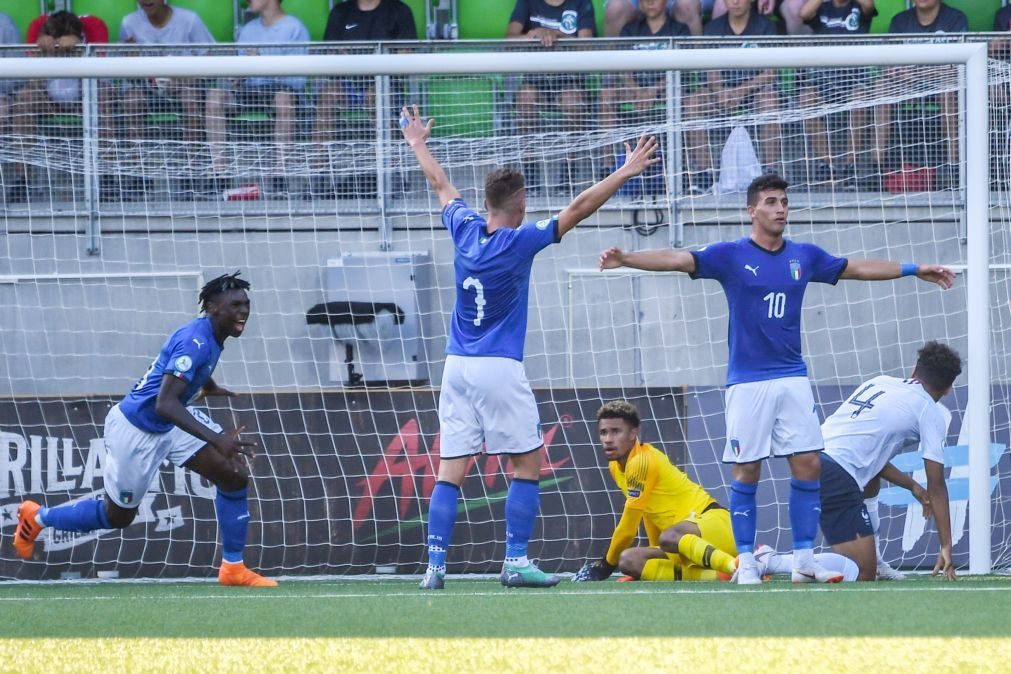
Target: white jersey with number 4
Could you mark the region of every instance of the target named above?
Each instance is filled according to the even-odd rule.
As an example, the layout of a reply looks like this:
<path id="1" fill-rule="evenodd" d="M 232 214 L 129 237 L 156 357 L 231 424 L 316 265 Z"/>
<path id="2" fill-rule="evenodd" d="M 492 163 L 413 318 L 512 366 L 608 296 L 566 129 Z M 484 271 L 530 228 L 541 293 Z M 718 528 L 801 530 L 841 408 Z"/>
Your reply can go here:
<path id="1" fill-rule="evenodd" d="M 928 394 L 918 380 L 879 376 L 862 384 L 822 425 L 826 453 L 854 478 L 861 490 L 882 470 L 893 457 L 907 447 L 916 445 L 923 458 L 943 464 L 943 449 L 951 416 L 950 412 Z"/>

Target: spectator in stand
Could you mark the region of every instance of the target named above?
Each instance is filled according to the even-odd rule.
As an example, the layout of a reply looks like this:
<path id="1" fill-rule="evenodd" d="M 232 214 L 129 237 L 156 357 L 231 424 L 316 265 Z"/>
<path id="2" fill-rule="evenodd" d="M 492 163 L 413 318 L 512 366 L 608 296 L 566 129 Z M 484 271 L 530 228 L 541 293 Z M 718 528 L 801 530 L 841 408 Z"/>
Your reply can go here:
<path id="1" fill-rule="evenodd" d="M 996 147 L 992 157 L 991 184 L 994 188 L 1007 190 L 1011 182 L 1011 166 L 1009 166 L 1009 130 L 1011 130 L 1011 109 L 1006 85 L 992 85 L 990 88 L 991 134 L 1003 140 Z M 1011 39 L 994 39 L 989 42 L 990 57 L 1006 61 L 1011 60 Z M 998 10 L 994 16 L 993 32 L 1011 32 L 1011 5 L 1006 5 Z"/>
<path id="2" fill-rule="evenodd" d="M 647 12 L 641 0 L 605 0 L 605 37 L 626 37 L 621 33 L 626 26 L 639 22 Z M 665 0 L 665 13 L 678 23 L 685 25 L 692 35 L 701 35 L 703 30 L 702 21 L 702 12 L 712 10 L 714 0 L 669 0 Z"/>
<path id="3" fill-rule="evenodd" d="M 545 48 L 552 49 L 561 38 L 591 38 L 595 36 L 595 16 L 591 0 L 517 0 L 507 28 L 505 39 L 537 40 Z M 524 76 L 516 94 L 517 133 L 522 135 L 534 133 L 539 129 L 540 115 L 547 102 L 557 101 L 564 130 L 574 130 L 580 127 L 586 112 L 586 75 L 568 75 L 540 74 Z M 541 186 L 540 165 L 525 162 L 522 171 L 528 178 L 527 192 L 537 192 Z"/>
<path id="4" fill-rule="evenodd" d="M 838 188 L 847 189 L 856 188 L 854 165 L 866 149 L 866 133 L 867 113 L 865 107 L 851 112 L 847 121 L 848 146 L 845 153 L 838 157 L 833 154 L 830 147 L 826 115 L 805 120 L 805 132 L 814 152 L 816 160 L 811 175 L 812 182 L 826 182 L 835 180 Z M 806 0 L 800 12 L 801 18 L 813 27 L 815 34 L 847 36 L 869 33 L 871 21 L 877 13 L 873 0 Z M 827 102 L 842 102 L 864 94 L 867 88 L 868 71 L 864 69 L 813 69 L 800 72 L 799 102 L 804 107 L 814 107 Z"/>
<path id="5" fill-rule="evenodd" d="M 657 121 L 653 114 L 654 110 L 662 106 L 666 99 L 666 73 L 659 71 L 620 74 L 612 86 L 605 86 L 601 91 L 601 120 L 603 129 L 609 129 L 618 125 L 618 117 L 622 117 L 622 125 L 646 126 Z M 688 26 L 670 17 L 665 7 L 665 0 L 638 0 L 642 17 L 621 27 L 620 37 L 637 38 L 671 38 L 686 37 L 690 35 Z M 667 44 L 640 42 L 635 45 L 635 49 L 652 49 Z M 604 158 L 604 165 L 613 165 L 613 156 Z M 632 116 L 635 121 L 625 120 L 624 116 Z"/>
<path id="6" fill-rule="evenodd" d="M 968 20 L 964 13 L 937 0 L 914 0 L 914 6 L 894 16 L 889 27 L 889 34 L 931 35 L 935 34 L 968 32 Z M 958 148 L 958 133 L 957 94 L 950 92 L 939 96 L 942 120 L 941 122 L 947 149 L 947 162 L 942 164 L 937 173 L 937 189 L 951 189 L 957 186 Z M 875 157 L 879 167 L 886 167 L 888 163 L 885 154 L 889 141 L 888 135 L 891 129 L 892 106 L 884 105 L 875 108 Z M 882 80 L 892 87 L 900 86 L 914 76 L 910 68 L 891 68 Z M 876 174 L 881 175 L 880 169 Z"/>
<path id="7" fill-rule="evenodd" d="M 16 80 L 0 80 L 0 129 L 5 129 L 10 121 L 10 107 L 9 98 L 24 82 Z M 5 14 L 0 13 L 0 45 L 7 44 L 20 44 L 22 40 L 19 30 L 11 18 Z M 14 52 L 4 52 L 3 56 L 12 56 Z"/>
<path id="8" fill-rule="evenodd" d="M 315 112 L 314 141 L 322 147 L 337 139 L 349 139 L 358 134 L 369 136 L 374 134 L 375 89 L 373 76 L 328 80 L 318 83 L 318 98 Z M 333 6 L 324 32 L 324 42 L 378 42 L 418 40 L 418 33 L 412 10 L 402 0 L 346 0 Z M 327 164 L 326 175 L 317 177 L 312 193 L 321 194 L 375 193 L 375 177 L 353 176 L 348 178 L 349 185 L 331 185 L 329 179 L 331 172 L 331 159 L 328 152 L 323 151 L 323 157 Z M 361 112 L 366 121 L 353 124 L 349 121 L 352 112 Z"/>
<path id="9" fill-rule="evenodd" d="M 226 137 L 227 109 L 237 106 L 244 108 L 271 108 L 274 114 L 274 134 L 273 139 L 278 156 L 276 161 L 277 173 L 271 181 L 271 193 L 282 196 L 288 194 L 286 171 L 286 152 L 292 145 L 297 107 L 306 94 L 306 77 L 254 77 L 236 82 L 234 89 L 219 88 L 208 92 L 207 110 L 208 138 L 211 143 L 215 174 L 222 175 L 225 171 L 223 145 Z M 242 27 L 237 40 L 238 44 L 287 44 L 308 43 L 310 39 L 309 31 L 299 19 L 286 13 L 281 6 L 283 0 L 249 0 L 249 9 L 258 15 Z M 308 50 L 303 47 L 268 47 L 243 50 L 246 54 L 275 55 L 304 54 Z"/>
<path id="10" fill-rule="evenodd" d="M 120 25 L 120 41 L 128 44 L 151 45 L 212 44 L 214 39 L 200 17 L 193 11 L 168 5 L 165 0 L 138 0 L 139 9 L 125 16 Z M 198 122 L 201 116 L 202 87 L 192 79 L 174 79 L 170 81 L 164 80 L 145 82 L 128 81 L 123 93 L 123 110 L 126 117 L 128 136 L 135 141 L 144 137 L 142 120 L 149 107 L 166 93 L 180 101 L 185 119 L 184 125 L 189 141 L 200 141 L 204 135 L 203 124 Z"/>
<path id="11" fill-rule="evenodd" d="M 124 82 L 121 95 L 121 108 L 127 138 L 138 143 L 144 138 L 146 129 L 145 118 L 149 112 L 168 112 L 177 108 L 181 111 L 183 132 L 186 140 L 192 143 L 200 143 L 205 139 L 206 127 L 204 112 L 206 81 L 189 78 L 160 78 L 147 80 L 128 80 Z M 213 44 L 215 40 L 198 14 L 188 9 L 170 6 L 165 0 L 138 0 L 138 9 L 122 18 L 119 37 L 121 43 L 143 45 Z M 120 191 L 128 198 L 135 197 L 138 191 L 148 191 L 150 180 L 123 175 L 120 179 L 124 184 Z M 115 176 L 102 176 L 101 185 L 103 192 L 109 193 L 115 189 Z M 192 198 L 195 189 L 192 179 L 187 179 L 180 194 L 181 198 Z M 191 49 L 171 52 L 177 55 L 193 55 Z M 111 102 L 106 108 L 104 117 L 112 118 Z M 153 55 L 166 52 L 148 52 Z"/>
<path id="12" fill-rule="evenodd" d="M 1011 31 L 1011 5 L 1005 5 L 998 10 L 995 15 L 993 28 L 994 32 L 1006 32 Z"/>
<path id="13" fill-rule="evenodd" d="M 773 113 L 779 109 L 780 103 L 776 71 L 771 69 L 761 70 L 733 70 L 711 71 L 703 74 L 706 80 L 696 91 L 686 96 L 684 110 L 685 117 L 693 120 L 731 115 L 739 110 Z M 778 32 L 774 23 L 754 10 L 750 0 L 726 0 L 727 13 L 705 25 L 704 35 L 714 37 L 776 36 Z M 689 190 L 698 193 L 709 191 L 714 181 L 712 153 L 706 129 L 696 129 L 686 133 L 687 148 L 693 164 Z M 779 123 L 762 124 L 759 130 L 759 158 L 769 172 L 778 172 L 779 155 Z"/>
<path id="14" fill-rule="evenodd" d="M 81 114 L 81 80 L 73 77 L 48 80 L 31 80 L 16 92 L 11 112 L 13 129 L 18 138 L 19 152 L 22 157 L 28 157 L 34 150 L 31 139 L 36 137 L 39 117 L 49 114 Z M 38 17 L 29 25 L 26 38 L 29 43 L 35 43 L 42 56 L 81 56 L 82 50 L 78 48 L 86 42 L 97 43 L 108 43 L 108 30 L 100 18 L 88 16 L 81 18 L 67 11 L 57 11 L 52 14 Z M 20 203 L 28 200 L 29 192 L 27 162 L 14 163 L 14 177 L 6 193 L 7 203 Z"/>
<path id="15" fill-rule="evenodd" d="M 785 32 L 790 35 L 810 35 L 813 31 L 813 26 L 806 22 L 800 15 L 801 10 L 807 0 L 755 0 L 755 7 L 758 13 L 764 16 L 769 16 L 778 13 L 783 22 Z M 714 0 L 711 15 L 712 20 L 718 18 L 726 14 L 727 6 L 725 0 Z"/>

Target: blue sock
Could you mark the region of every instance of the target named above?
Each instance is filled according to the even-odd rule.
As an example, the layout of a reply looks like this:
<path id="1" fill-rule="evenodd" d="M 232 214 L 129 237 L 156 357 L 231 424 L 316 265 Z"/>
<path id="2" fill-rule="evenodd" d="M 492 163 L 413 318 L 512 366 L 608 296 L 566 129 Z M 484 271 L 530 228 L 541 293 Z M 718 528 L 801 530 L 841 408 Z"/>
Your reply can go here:
<path id="1" fill-rule="evenodd" d="M 730 500 L 731 522 L 738 554 L 753 552 L 755 541 L 757 525 L 757 507 L 756 500 L 757 484 L 744 483 L 734 480 L 731 484 Z"/>
<path id="2" fill-rule="evenodd" d="M 427 541 L 429 570 L 445 573 L 445 561 L 457 515 L 457 503 L 460 491 L 459 487 L 450 482 L 438 481 L 433 490 L 430 501 L 428 517 L 428 534 Z"/>
<path id="3" fill-rule="evenodd" d="M 539 511 L 539 481 L 514 478 L 510 485 L 507 495 L 505 506 L 506 528 L 506 561 L 524 558 L 527 554 L 528 545 Z"/>
<path id="4" fill-rule="evenodd" d="M 789 503 L 789 510 L 793 539 L 794 550 L 812 549 L 816 537 L 820 513 L 820 480 L 811 481 L 791 479 L 791 485 Z"/>
<path id="5" fill-rule="evenodd" d="M 215 509 L 223 551 L 222 557 L 224 562 L 235 563 L 243 563 L 243 553 L 246 542 L 249 518 L 247 487 L 236 491 L 228 492 L 218 489 L 215 498 Z"/>
<path id="6" fill-rule="evenodd" d="M 105 512 L 103 499 L 89 499 L 70 504 L 51 508 L 43 507 L 39 512 L 39 518 L 44 525 L 56 529 L 71 532 L 88 532 L 100 529 L 106 529 L 110 528 Z"/>

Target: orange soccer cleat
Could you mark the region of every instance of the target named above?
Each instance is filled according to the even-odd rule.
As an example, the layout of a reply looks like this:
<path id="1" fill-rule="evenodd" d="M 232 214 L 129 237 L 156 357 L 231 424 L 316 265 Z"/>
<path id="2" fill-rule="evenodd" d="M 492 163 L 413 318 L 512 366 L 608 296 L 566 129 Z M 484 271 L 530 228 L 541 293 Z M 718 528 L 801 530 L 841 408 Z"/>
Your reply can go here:
<path id="1" fill-rule="evenodd" d="M 34 544 L 43 527 L 37 523 L 36 516 L 41 507 L 38 503 L 27 499 L 19 506 L 17 514 L 18 523 L 15 530 L 13 544 L 16 552 L 21 558 L 26 560 L 31 559 L 34 551 Z"/>
<path id="2" fill-rule="evenodd" d="M 274 587 L 278 585 L 276 581 L 266 578 L 247 568 L 242 562 L 236 563 L 222 562 L 219 572 L 219 584 L 226 586 L 267 587 Z"/>

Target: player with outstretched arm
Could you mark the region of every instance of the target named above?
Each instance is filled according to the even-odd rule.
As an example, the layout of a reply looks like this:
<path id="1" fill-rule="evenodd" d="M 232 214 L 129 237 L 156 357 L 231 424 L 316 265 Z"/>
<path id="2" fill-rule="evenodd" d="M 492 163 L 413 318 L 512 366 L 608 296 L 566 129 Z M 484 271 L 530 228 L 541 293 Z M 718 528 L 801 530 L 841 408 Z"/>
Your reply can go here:
<path id="1" fill-rule="evenodd" d="M 723 460 L 733 465 L 729 507 L 740 564 L 734 580 L 741 584 L 760 584 L 762 579 L 753 556 L 757 523 L 756 493 L 763 460 L 772 457 L 787 457 L 792 474 L 789 509 L 794 548 L 793 579 L 798 582 L 838 582 L 842 576 L 817 564 L 812 550 L 818 527 L 820 504 L 820 454 L 824 444 L 805 363 L 801 354 L 800 314 L 806 287 L 811 282 L 834 284 L 841 279 L 876 281 L 912 276 L 949 288 L 954 280 L 953 272 L 943 266 L 835 257 L 814 244 L 796 242 L 784 237 L 789 211 L 786 181 L 774 174 L 766 174 L 753 180 L 747 191 L 747 210 L 752 223 L 751 236 L 732 241 L 715 243 L 694 251 L 666 250 L 627 252 L 611 247 L 600 256 L 600 269 L 628 267 L 652 271 L 681 271 L 695 278 L 719 280 L 729 305 L 729 350 L 726 413 L 727 437 Z"/>
<path id="2" fill-rule="evenodd" d="M 204 315 L 180 327 L 166 340 L 153 364 L 121 402 L 111 408 L 105 421 L 104 499 L 90 499 L 48 509 L 30 500 L 20 504 L 14 542 L 16 553 L 24 559 L 31 559 L 36 539 L 45 526 L 72 532 L 128 527 L 136 517 L 140 504 L 165 459 L 198 473 L 216 486 L 215 507 L 224 557 L 218 576 L 221 585 L 275 587 L 277 583 L 246 568 L 243 558 L 249 519 L 247 488 L 249 476 L 243 455 L 250 456 L 255 443 L 240 439 L 241 428 L 226 432 L 193 403 L 205 396 L 234 396 L 211 378 L 227 338 L 242 336 L 250 314 L 249 284 L 236 273 L 216 277 L 203 287 L 198 298 Z"/>
<path id="3" fill-rule="evenodd" d="M 510 456 L 514 469 L 505 504 L 506 530 L 506 557 L 500 579 L 508 587 L 550 587 L 558 583 L 558 577 L 542 572 L 527 556 L 528 543 L 539 512 L 539 483 L 543 446 L 536 403 L 523 368 L 530 272 L 535 255 L 555 242 L 603 205 L 625 182 L 655 163 L 656 139 L 641 137 L 634 150 L 626 145 L 627 160 L 621 168 L 580 194 L 556 216 L 534 223 L 524 223 L 526 204 L 523 174 L 508 167 L 490 172 L 485 180 L 485 218 L 469 207 L 425 144 L 435 120 L 422 123 L 416 106 L 402 109 L 401 129 L 442 208 L 442 222 L 453 238 L 456 298 L 450 323 L 446 359 L 439 398 L 440 464 L 428 511 L 428 566 L 420 587 L 431 590 L 444 588 L 445 560 L 457 514 L 458 497 L 472 457 L 482 451 Z"/>

